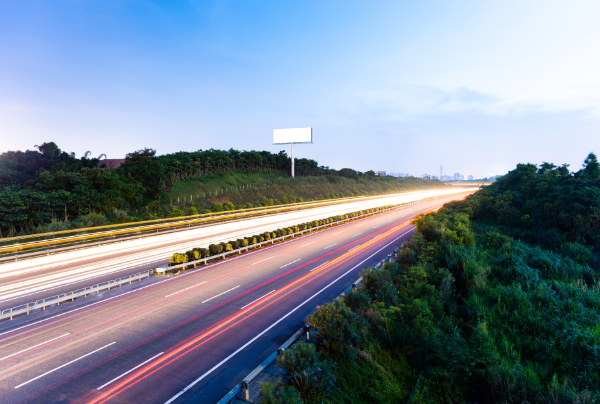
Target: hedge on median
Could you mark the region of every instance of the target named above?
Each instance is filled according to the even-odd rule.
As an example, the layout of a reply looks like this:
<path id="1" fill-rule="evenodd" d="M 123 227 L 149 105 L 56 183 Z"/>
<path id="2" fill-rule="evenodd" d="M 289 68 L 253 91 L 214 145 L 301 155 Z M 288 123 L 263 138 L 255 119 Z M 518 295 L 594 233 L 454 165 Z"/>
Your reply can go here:
<path id="1" fill-rule="evenodd" d="M 206 248 L 195 248 L 182 254 L 178 253 L 173 254 L 169 261 L 169 266 L 179 265 L 218 255 L 227 252 L 233 251 L 253 245 L 262 242 L 285 236 L 291 235 L 320 226 L 337 222 L 342 220 L 354 218 L 367 214 L 371 214 L 388 208 L 389 206 L 382 207 L 363 210 L 342 215 L 338 215 L 323 219 L 304 223 L 259 234 L 244 238 L 217 244 L 211 244 Z"/>

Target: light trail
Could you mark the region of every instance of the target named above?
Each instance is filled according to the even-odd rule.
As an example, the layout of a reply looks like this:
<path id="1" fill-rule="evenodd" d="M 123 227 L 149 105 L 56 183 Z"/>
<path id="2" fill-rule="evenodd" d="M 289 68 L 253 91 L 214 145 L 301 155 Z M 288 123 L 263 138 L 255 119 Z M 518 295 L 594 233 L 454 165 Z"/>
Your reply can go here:
<path id="1" fill-rule="evenodd" d="M 455 194 L 466 191 L 459 189 L 451 192 L 429 191 L 395 195 L 374 200 L 359 201 L 272 216 L 250 219 L 246 221 L 225 223 L 209 227 L 199 228 L 114 244 L 23 261 L 0 264 L 0 278 L 11 276 L 31 276 L 34 272 L 54 270 L 60 273 L 45 274 L 21 281 L 0 285 L 0 301 L 5 301 L 50 290 L 70 284 L 86 281 L 97 277 L 163 261 L 173 253 L 196 247 L 226 240 L 250 236 L 258 232 L 269 231 L 276 227 L 289 226 L 334 215 L 372 208 L 371 207 L 403 203 L 430 197 Z M 86 264 L 91 260 L 96 260 L 94 264 Z M 114 254 L 122 254 L 115 260 Z"/>
<path id="2" fill-rule="evenodd" d="M 224 332 L 250 317 L 240 318 L 257 308 L 257 304 L 261 304 L 272 301 L 254 312 L 253 315 L 263 310 L 270 305 L 285 297 L 305 284 L 304 281 L 310 282 L 342 262 L 346 261 L 361 250 L 365 249 L 381 240 L 390 236 L 410 224 L 406 223 L 391 229 L 368 241 L 351 253 L 347 252 L 325 264 L 316 271 L 310 272 L 273 293 L 268 295 L 235 314 L 221 321 L 168 351 L 165 355 L 150 363 L 104 393 L 88 402 L 92 404 L 105 402 L 153 374 L 188 353 L 194 350 Z"/>

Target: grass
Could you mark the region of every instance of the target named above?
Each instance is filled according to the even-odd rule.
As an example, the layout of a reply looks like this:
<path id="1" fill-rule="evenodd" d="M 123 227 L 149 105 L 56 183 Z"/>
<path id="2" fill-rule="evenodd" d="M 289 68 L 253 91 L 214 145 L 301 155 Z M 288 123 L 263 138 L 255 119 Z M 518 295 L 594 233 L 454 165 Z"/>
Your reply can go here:
<path id="1" fill-rule="evenodd" d="M 289 200 L 291 196 L 307 201 L 313 199 L 328 199 L 342 197 L 365 195 L 375 195 L 415 189 L 431 189 L 442 184 L 419 180 L 406 181 L 390 177 L 364 177 L 353 179 L 337 176 L 301 177 L 291 178 L 287 173 L 279 171 L 262 173 L 252 172 L 234 172 L 177 182 L 167 193 L 168 204 L 183 210 L 187 209 L 193 204 L 198 210 L 209 209 L 213 202 L 230 202 L 237 206 L 242 206 L 248 203 L 258 206 L 263 197 L 274 200 L 276 204 L 285 197 Z M 172 208 L 168 205 L 167 210 Z"/>

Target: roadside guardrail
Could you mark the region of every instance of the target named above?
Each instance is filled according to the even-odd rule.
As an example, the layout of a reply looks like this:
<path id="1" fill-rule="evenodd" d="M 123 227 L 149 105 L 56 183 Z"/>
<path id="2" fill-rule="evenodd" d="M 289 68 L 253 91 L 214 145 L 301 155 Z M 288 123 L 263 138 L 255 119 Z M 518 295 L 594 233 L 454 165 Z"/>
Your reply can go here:
<path id="1" fill-rule="evenodd" d="M 243 220 L 251 218 L 302 210 L 359 200 L 385 198 L 391 195 L 382 195 L 373 197 L 357 197 L 327 200 L 316 202 L 306 202 L 289 205 L 281 205 L 270 208 L 262 207 L 235 211 L 231 213 L 225 212 L 200 215 L 189 217 L 160 219 L 136 223 L 136 224 L 155 223 L 154 225 L 131 227 L 132 224 L 121 224 L 82 229 L 64 231 L 7 238 L 0 240 L 0 263 L 11 261 L 15 262 L 21 259 L 30 258 L 84 248 L 90 248 L 106 244 L 176 232 L 190 229 Z M 427 198 L 412 202 L 410 204 L 447 197 L 453 194 Z M 83 231 L 88 233 L 65 237 L 55 238 L 56 236 Z M 42 240 L 13 244 L 12 243 L 35 238 L 42 238 Z M 128 226 L 129 227 L 107 231 L 101 231 L 104 229 L 120 227 Z"/>
<path id="2" fill-rule="evenodd" d="M 362 215 L 325 224 L 301 231 L 250 245 L 234 250 L 192 261 L 181 264 L 171 266 L 163 265 L 154 270 L 159 273 L 164 273 L 168 271 L 189 269 L 200 266 L 229 257 L 236 256 L 248 251 L 258 249 L 266 245 L 271 245 L 277 242 L 290 239 L 328 227 L 332 227 L 346 222 L 358 220 L 367 217 L 404 207 L 417 204 L 429 200 L 438 199 L 438 197 L 434 197 L 423 200 L 395 205 L 382 209 L 376 212 L 366 213 Z M 59 305 L 63 302 L 72 301 L 76 298 L 96 293 L 116 287 L 120 287 L 124 284 L 150 277 L 152 271 L 144 271 L 128 277 L 120 278 L 73 291 L 61 294 L 51 298 L 45 298 L 11 308 L 8 308 L 0 311 L 0 321 L 8 318 L 12 320 L 14 316 L 22 314 L 30 315 L 30 311 L 40 309 L 45 310 L 47 306 Z"/>
<path id="3" fill-rule="evenodd" d="M 30 315 L 30 311 L 40 309 L 45 311 L 47 307 L 70 301 L 74 301 L 76 298 L 83 297 L 106 290 L 110 290 L 111 288 L 120 287 L 124 284 L 130 284 L 136 280 L 141 280 L 145 278 L 149 278 L 151 271 L 145 271 L 127 277 L 119 278 L 80 289 L 70 292 L 61 294 L 54 297 L 41 299 L 15 307 L 0 311 L 0 321 L 8 318 L 12 320 L 14 316 L 22 314 Z"/>
<path id="4" fill-rule="evenodd" d="M 335 222 L 325 224 L 283 236 L 278 237 L 268 240 L 243 247 L 238 248 L 238 249 L 188 262 L 181 264 L 171 266 L 165 265 L 156 268 L 156 272 L 163 273 L 179 269 L 186 269 L 195 267 L 205 265 L 210 261 L 216 261 L 228 257 L 236 255 L 256 249 L 260 248 L 266 245 L 271 245 L 277 242 L 293 238 L 328 227 L 330 227 L 350 221 L 358 220 L 362 218 L 393 210 L 405 206 L 404 204 L 400 205 L 395 205 L 376 212 L 367 213 L 359 216 L 340 220 Z"/>
<path id="5" fill-rule="evenodd" d="M 240 393 L 245 392 L 245 400 L 250 401 L 250 383 L 263 371 L 276 360 L 277 356 L 281 355 L 283 351 L 299 340 L 303 333 L 306 332 L 308 341 L 310 337 L 310 324 L 306 324 L 293 334 L 288 340 L 272 353 L 257 367 L 252 371 L 239 383 L 216 404 L 227 404 L 237 397 Z M 402 245 L 388 255 L 381 261 L 372 267 L 375 269 L 380 269 L 386 262 L 391 262 L 393 258 L 396 258 L 399 251 L 402 247 Z M 347 288 L 333 300 L 338 300 L 357 287 L 362 281 L 364 277 L 361 277 Z"/>

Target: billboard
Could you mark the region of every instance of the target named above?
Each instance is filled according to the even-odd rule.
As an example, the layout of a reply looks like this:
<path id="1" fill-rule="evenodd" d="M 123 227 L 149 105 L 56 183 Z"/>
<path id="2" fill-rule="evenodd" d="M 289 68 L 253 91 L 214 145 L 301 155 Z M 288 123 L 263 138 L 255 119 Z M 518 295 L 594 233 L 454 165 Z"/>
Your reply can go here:
<path id="1" fill-rule="evenodd" d="M 291 129 L 277 129 L 273 131 L 273 144 L 303 143 L 312 143 L 312 128 L 293 128 Z"/>

